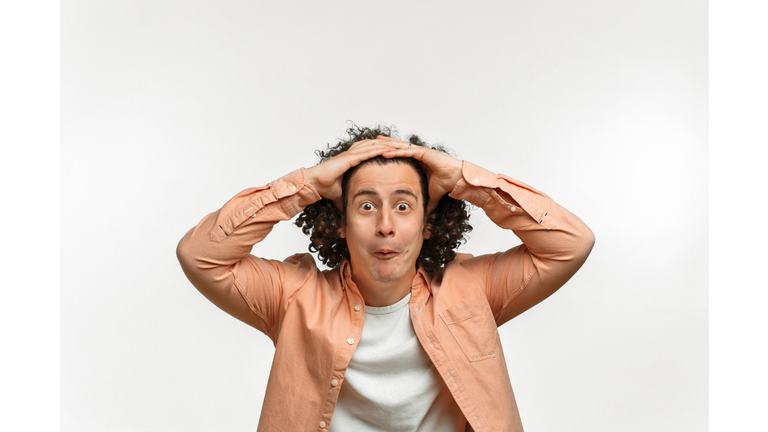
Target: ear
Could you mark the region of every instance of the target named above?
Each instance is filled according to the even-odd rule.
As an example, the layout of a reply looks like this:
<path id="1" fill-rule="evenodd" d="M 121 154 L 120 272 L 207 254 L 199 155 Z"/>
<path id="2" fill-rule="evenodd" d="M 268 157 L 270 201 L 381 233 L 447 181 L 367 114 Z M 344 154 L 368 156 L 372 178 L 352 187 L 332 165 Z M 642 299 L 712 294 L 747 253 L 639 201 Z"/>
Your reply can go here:
<path id="1" fill-rule="evenodd" d="M 340 228 L 338 229 L 338 233 L 340 238 L 346 238 L 346 229 L 345 227 L 346 223 L 345 219 L 342 219 L 342 222 Z"/>
<path id="2" fill-rule="evenodd" d="M 431 232 L 428 228 L 427 228 L 426 223 L 423 232 L 423 237 L 425 240 L 430 238 L 432 233 Z"/>

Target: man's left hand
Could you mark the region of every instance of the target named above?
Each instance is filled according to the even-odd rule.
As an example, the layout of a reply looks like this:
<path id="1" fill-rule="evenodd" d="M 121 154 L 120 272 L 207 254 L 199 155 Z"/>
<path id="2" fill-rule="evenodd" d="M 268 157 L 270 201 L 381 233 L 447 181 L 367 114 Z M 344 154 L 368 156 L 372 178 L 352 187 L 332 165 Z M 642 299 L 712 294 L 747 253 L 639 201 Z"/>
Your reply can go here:
<path id="1" fill-rule="evenodd" d="M 412 145 L 408 142 L 389 137 L 378 136 L 376 140 L 381 140 L 394 149 L 385 152 L 381 155 L 386 158 L 411 157 L 417 160 L 426 173 L 428 180 L 429 202 L 427 209 L 427 214 L 431 213 L 437 206 L 443 195 L 452 191 L 457 183 L 462 177 L 462 161 L 455 158 L 447 153 L 425 147 Z"/>

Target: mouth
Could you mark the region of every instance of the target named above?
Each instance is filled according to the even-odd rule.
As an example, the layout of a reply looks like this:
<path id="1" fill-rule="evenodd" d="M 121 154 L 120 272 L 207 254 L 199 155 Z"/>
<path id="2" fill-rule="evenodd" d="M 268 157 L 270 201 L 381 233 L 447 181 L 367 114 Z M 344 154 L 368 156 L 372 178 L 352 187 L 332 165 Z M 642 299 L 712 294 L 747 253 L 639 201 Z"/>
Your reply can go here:
<path id="1" fill-rule="evenodd" d="M 380 259 L 389 259 L 394 257 L 398 254 L 396 251 L 389 249 L 380 249 L 373 252 L 373 255 Z"/>

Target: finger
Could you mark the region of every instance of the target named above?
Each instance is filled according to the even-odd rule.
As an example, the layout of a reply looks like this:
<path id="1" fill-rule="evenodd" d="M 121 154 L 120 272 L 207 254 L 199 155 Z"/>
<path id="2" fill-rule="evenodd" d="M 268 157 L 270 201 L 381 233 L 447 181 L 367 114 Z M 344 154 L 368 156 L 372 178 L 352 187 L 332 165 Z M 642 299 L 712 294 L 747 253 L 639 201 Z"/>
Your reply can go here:
<path id="1" fill-rule="evenodd" d="M 366 139 L 356 142 L 351 145 L 347 151 L 367 147 L 374 145 L 389 145 L 391 142 L 380 139 Z"/>
<path id="2" fill-rule="evenodd" d="M 380 144 L 389 146 L 397 149 L 408 148 L 409 143 L 400 140 L 392 139 L 386 139 L 389 137 L 378 136 L 373 142 Z"/>
<path id="3" fill-rule="evenodd" d="M 382 155 L 386 158 L 407 157 L 412 157 L 420 161 L 421 161 L 429 149 L 422 147 L 414 147 L 408 148 L 407 146 L 403 148 L 401 146 Z M 396 147 L 394 144 L 392 147 Z"/>
<path id="4" fill-rule="evenodd" d="M 432 167 L 424 161 L 426 153 L 430 150 L 421 146 L 417 148 L 396 149 L 388 151 L 381 155 L 386 159 L 412 157 L 426 173 L 429 178 L 432 175 L 433 171 Z"/>
<path id="5" fill-rule="evenodd" d="M 347 152 L 341 153 L 342 154 L 346 153 L 349 154 L 366 153 L 371 151 L 378 150 L 386 151 L 395 149 L 394 147 L 388 144 L 379 143 L 374 141 L 362 146 L 354 148 L 350 148 Z"/>
<path id="6" fill-rule="evenodd" d="M 339 198 L 332 201 L 334 205 L 335 208 L 341 213 L 343 213 L 344 212 L 343 203 L 341 199 L 342 198 Z"/>
<path id="7" fill-rule="evenodd" d="M 377 135 L 376 139 L 378 139 L 390 141 L 396 141 L 405 142 L 405 141 L 392 137 L 381 135 Z"/>
<path id="8" fill-rule="evenodd" d="M 408 148 L 412 146 L 416 147 L 416 146 L 409 142 L 395 138 L 379 135 L 376 139 L 385 142 L 389 144 L 393 144 L 399 148 Z"/>
<path id="9" fill-rule="evenodd" d="M 382 155 L 388 151 L 392 150 L 391 147 L 378 144 L 370 145 L 369 146 L 347 151 L 345 156 L 350 168 L 357 165 L 362 162 L 369 159 Z"/>
<path id="10" fill-rule="evenodd" d="M 349 151 L 363 147 L 368 146 L 375 142 L 375 140 L 369 139 L 363 139 L 365 140 L 358 141 L 352 144 L 347 151 Z"/>
<path id="11" fill-rule="evenodd" d="M 368 148 L 380 146 L 387 147 L 392 147 L 394 142 L 387 142 L 382 140 L 376 139 L 370 139 L 366 140 L 359 141 L 353 144 L 347 151 L 352 151 L 367 150 Z"/>
<path id="12" fill-rule="evenodd" d="M 380 140 L 365 140 L 356 142 L 345 151 L 339 154 L 343 154 L 348 153 L 353 153 L 361 151 L 367 151 L 372 148 L 377 148 L 389 147 L 389 145 Z"/>
<path id="13" fill-rule="evenodd" d="M 436 200 L 431 197 L 427 208 L 427 212 L 426 214 L 428 215 L 434 211 L 439 203 L 439 200 Z"/>

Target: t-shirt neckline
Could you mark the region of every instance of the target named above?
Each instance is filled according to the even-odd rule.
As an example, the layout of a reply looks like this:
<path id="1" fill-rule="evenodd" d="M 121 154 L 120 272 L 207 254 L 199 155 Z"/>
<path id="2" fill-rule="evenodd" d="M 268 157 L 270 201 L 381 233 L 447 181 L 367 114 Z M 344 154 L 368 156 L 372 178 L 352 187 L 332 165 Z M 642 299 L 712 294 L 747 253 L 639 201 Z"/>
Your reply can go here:
<path id="1" fill-rule="evenodd" d="M 397 302 L 391 305 L 381 307 L 365 306 L 365 314 L 382 315 L 392 313 L 397 311 L 408 305 L 411 297 L 410 291 L 406 296 Z"/>

